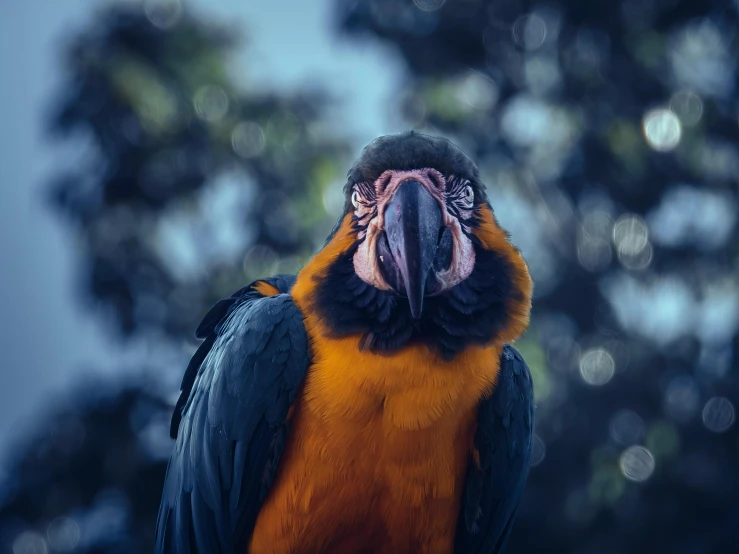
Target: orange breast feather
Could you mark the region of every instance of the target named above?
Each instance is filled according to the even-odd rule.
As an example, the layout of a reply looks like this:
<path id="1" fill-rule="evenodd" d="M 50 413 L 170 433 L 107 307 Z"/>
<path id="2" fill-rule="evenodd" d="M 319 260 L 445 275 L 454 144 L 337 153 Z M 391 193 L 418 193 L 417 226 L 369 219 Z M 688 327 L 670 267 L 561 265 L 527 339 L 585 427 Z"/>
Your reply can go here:
<path id="1" fill-rule="evenodd" d="M 314 281 L 353 240 L 347 219 L 331 242 L 301 272 L 291 294 L 304 315 L 314 360 L 292 413 L 290 433 L 275 481 L 259 515 L 249 547 L 250 553 L 266 553 L 451 552 L 466 468 L 471 451 L 479 400 L 491 392 L 497 376 L 502 341 L 486 346 L 471 346 L 450 361 L 444 361 L 424 345 L 413 345 L 384 356 L 359 349 L 360 335 L 334 338 L 311 306 Z"/>

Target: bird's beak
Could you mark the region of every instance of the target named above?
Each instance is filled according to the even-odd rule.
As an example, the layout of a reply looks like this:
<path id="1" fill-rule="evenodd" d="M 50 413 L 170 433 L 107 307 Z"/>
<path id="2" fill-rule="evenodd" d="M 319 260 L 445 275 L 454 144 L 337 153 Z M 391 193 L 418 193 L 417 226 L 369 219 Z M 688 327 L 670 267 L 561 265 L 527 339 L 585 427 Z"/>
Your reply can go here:
<path id="1" fill-rule="evenodd" d="M 412 317 L 417 320 L 421 316 L 428 275 L 432 267 L 442 226 L 442 213 L 437 201 L 420 182 L 410 179 L 401 184 L 388 204 L 384 214 L 385 228 L 389 249 L 401 278 L 409 303 Z"/>

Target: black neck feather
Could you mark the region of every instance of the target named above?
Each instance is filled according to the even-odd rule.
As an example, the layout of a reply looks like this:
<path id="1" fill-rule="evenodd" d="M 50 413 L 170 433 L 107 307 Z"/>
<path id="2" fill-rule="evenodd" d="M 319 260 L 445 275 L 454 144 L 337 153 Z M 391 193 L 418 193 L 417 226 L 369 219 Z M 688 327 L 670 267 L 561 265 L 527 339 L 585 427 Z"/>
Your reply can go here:
<path id="1" fill-rule="evenodd" d="M 340 254 L 325 276 L 318 279 L 315 306 L 335 337 L 361 333 L 360 347 L 378 353 L 390 353 L 408 344 L 423 343 L 436 350 L 446 359 L 452 359 L 468 345 L 489 343 L 509 324 L 508 299 L 523 297 L 514 285 L 511 264 L 500 254 L 483 248 L 474 238 L 476 257 L 475 268 L 469 277 L 441 295 L 425 298 L 422 319 L 414 320 L 411 316 L 407 299 L 393 293 L 377 289 L 360 279 L 354 271 L 353 258 L 357 245 Z"/>

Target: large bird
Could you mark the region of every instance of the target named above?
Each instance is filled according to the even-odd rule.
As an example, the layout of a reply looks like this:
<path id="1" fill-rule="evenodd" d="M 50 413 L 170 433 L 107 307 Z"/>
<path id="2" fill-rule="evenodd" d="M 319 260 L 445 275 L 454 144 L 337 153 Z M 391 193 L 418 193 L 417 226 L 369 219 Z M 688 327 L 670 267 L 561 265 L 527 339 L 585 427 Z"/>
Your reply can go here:
<path id="1" fill-rule="evenodd" d="M 204 340 L 186 370 L 171 429 L 176 441 L 167 472 L 157 527 L 157 552 L 170 554 L 267 553 L 502 553 L 511 530 L 529 468 L 534 408 L 531 374 L 520 354 L 510 345 L 528 326 L 532 286 L 526 264 L 496 220 L 474 162 L 448 140 L 412 132 L 378 138 L 367 146 L 347 176 L 345 209 L 325 245 L 296 276 L 283 275 L 257 281 L 214 305 L 195 333 Z"/>

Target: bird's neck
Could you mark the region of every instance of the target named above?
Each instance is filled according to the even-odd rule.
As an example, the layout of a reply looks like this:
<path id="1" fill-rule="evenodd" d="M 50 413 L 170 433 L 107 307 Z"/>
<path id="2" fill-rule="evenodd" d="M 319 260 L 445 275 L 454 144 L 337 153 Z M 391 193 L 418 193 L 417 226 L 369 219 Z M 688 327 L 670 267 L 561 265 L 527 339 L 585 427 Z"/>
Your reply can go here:
<path id="1" fill-rule="evenodd" d="M 423 345 L 449 362 L 470 347 L 481 347 L 509 342 L 518 338 L 528 324 L 531 301 L 531 282 L 526 265 L 518 251 L 508 242 L 505 233 L 496 225 L 491 211 L 481 212 L 474 231 L 476 265 L 469 277 L 442 294 L 426 298 L 420 319 L 412 319 L 407 300 L 390 292 L 378 289 L 362 280 L 355 272 L 353 258 L 359 241 L 349 213 L 343 220 L 326 246 L 314 256 L 298 275 L 291 293 L 306 314 L 316 314 L 326 336 L 358 339 L 360 349 L 382 354 L 390 354 L 414 345 Z"/>
<path id="2" fill-rule="evenodd" d="M 470 345 L 451 359 L 446 358 L 430 345 L 420 342 L 406 344 L 390 352 L 379 353 L 363 347 L 364 335 L 361 331 L 337 334 L 323 312 L 315 307 L 316 284 L 340 255 L 351 245 L 354 238 L 342 227 L 327 246 L 304 267 L 291 290 L 292 297 L 304 316 L 304 321 L 310 340 L 313 363 L 306 382 L 305 399 L 320 398 L 321 410 L 335 410 L 345 417 L 355 416 L 361 418 L 381 410 L 384 419 L 401 429 L 425 429 L 436 421 L 471 411 L 483 396 L 489 394 L 496 381 L 503 341 L 492 341 L 487 344 Z"/>

